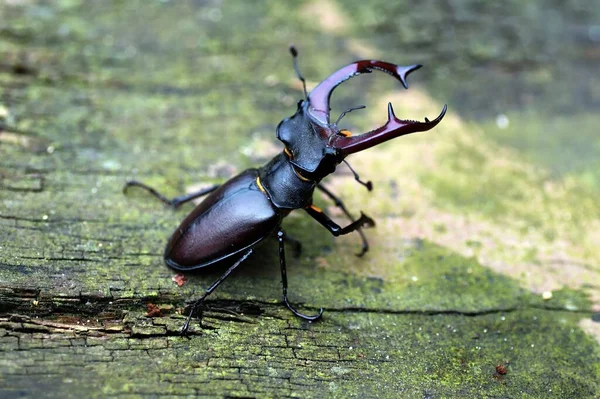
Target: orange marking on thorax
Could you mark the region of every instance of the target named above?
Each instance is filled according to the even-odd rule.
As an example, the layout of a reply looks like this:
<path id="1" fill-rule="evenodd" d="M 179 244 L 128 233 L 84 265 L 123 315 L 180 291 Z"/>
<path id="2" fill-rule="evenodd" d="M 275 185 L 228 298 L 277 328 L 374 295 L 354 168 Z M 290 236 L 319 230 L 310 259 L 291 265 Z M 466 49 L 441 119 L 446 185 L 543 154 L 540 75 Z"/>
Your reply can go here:
<path id="1" fill-rule="evenodd" d="M 266 193 L 266 191 L 262 185 L 262 184 L 259 177 L 257 175 L 256 179 L 256 183 L 260 191 L 264 193 L 265 195 Z"/>
<path id="2" fill-rule="evenodd" d="M 310 205 L 310 208 L 315 211 L 319 213 L 323 213 L 323 211 L 318 207 L 314 205 Z"/>

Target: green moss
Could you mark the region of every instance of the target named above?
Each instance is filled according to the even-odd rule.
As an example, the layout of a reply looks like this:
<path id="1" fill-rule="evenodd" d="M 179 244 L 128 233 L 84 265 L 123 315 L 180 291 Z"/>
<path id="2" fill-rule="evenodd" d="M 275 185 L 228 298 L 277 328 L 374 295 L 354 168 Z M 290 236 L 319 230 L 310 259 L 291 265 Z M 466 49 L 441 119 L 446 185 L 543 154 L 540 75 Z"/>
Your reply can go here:
<path id="1" fill-rule="evenodd" d="M 497 223 L 508 223 L 514 226 L 522 225 L 524 229 L 540 229 L 549 242 L 559 237 L 567 238 L 573 242 L 578 242 L 593 252 L 587 232 L 600 215 L 600 208 L 596 199 L 596 189 L 585 185 L 580 179 L 568 176 L 561 180 L 553 180 L 544 169 L 536 169 L 526 164 L 518 157 L 504 153 L 494 145 L 484 146 L 459 140 L 451 144 L 443 144 L 439 154 L 439 169 L 420 171 L 422 183 L 434 191 L 434 205 L 457 212 L 469 212 L 481 215 Z M 497 158 L 491 154 L 495 151 L 502 155 Z"/>

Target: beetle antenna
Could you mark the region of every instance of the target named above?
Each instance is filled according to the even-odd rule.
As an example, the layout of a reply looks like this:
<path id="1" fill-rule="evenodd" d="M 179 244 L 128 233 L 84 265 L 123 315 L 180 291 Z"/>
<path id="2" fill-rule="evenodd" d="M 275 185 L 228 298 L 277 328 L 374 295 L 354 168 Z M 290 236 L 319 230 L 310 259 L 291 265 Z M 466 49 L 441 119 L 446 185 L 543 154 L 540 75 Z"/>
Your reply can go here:
<path id="1" fill-rule="evenodd" d="M 293 65 L 298 78 L 302 83 L 305 100 L 308 98 L 305 79 L 300 72 L 298 66 L 297 62 L 298 52 L 295 46 L 294 45 L 290 45 L 290 49 L 289 47 L 290 52 L 293 57 Z"/>
<path id="2" fill-rule="evenodd" d="M 362 181 L 356 171 L 352 168 L 348 162 L 344 159 L 343 162 L 345 163 L 352 173 L 356 181 L 367 188 L 368 191 L 372 191 L 373 186 L 371 181 L 367 181 L 367 182 Z"/>
<path id="3" fill-rule="evenodd" d="M 340 115 L 334 124 L 337 125 L 345 115 L 351 112 L 357 110 L 364 109 L 367 107 L 364 105 L 358 105 L 360 106 L 353 107 L 341 113 Z"/>

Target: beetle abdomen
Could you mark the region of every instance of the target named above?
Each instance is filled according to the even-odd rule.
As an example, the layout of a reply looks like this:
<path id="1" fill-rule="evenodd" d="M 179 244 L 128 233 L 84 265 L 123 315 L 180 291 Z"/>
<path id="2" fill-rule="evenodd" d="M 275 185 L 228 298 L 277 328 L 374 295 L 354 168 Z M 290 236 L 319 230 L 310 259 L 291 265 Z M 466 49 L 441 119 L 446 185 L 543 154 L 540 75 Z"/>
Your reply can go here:
<path id="1" fill-rule="evenodd" d="M 200 268 L 228 258 L 268 237 L 280 224 L 282 216 L 266 195 L 261 191 L 256 183 L 258 174 L 256 169 L 249 169 L 228 181 L 211 194 L 188 215 L 170 238 L 165 251 L 165 260 L 168 266 L 181 270 Z"/>

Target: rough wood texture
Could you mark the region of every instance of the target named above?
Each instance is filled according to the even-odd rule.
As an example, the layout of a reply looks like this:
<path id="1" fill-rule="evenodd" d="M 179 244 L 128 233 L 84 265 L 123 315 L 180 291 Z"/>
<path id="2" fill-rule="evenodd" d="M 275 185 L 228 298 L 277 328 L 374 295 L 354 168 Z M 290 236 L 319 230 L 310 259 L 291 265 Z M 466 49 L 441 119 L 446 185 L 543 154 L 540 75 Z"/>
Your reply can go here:
<path id="1" fill-rule="evenodd" d="M 355 92 L 341 90 L 349 107 L 367 101 L 371 110 L 345 118 L 349 127 L 362 131 L 383 121 L 386 101 L 393 100 L 398 116 L 414 118 L 435 114 L 446 97 L 453 112 L 433 135 L 398 140 L 357 158 L 358 170 L 376 185 L 371 197 L 343 170 L 330 183 L 356 213 L 362 209 L 378 221 L 378 229 L 367 231 L 373 250 L 361 260 L 352 255 L 360 248 L 356 235 L 336 240 L 301 212 L 285 221 L 286 230 L 305 244 L 300 259 L 289 258 L 290 297 L 308 312 L 325 307 L 324 320 L 310 325 L 292 316 L 282 305 L 275 241 L 266 243 L 211 299 L 202 320 L 193 322 L 191 338 L 179 337 L 185 305 L 221 272 L 193 275 L 179 288 L 161 259 L 167 237 L 192 206 L 173 212 L 141 191 L 120 192 L 126 179 L 133 177 L 161 189 L 166 195 L 177 195 L 196 185 L 220 182 L 245 167 L 263 163 L 281 148 L 273 136 L 277 122 L 292 113 L 302 91 L 292 72 L 287 45 L 293 41 L 300 47 L 300 66 L 309 81 L 318 81 L 343 63 L 374 54 L 399 63 L 420 62 L 444 50 L 444 42 L 433 33 L 440 19 L 425 9 L 402 15 L 403 22 L 421 18 L 423 29 L 399 42 L 413 58 L 388 50 L 367 33 L 380 27 L 394 33 L 396 17 L 377 2 L 349 2 L 346 16 L 334 2 L 300 4 L 293 8 L 280 2 L 160 1 L 22 1 L 0 2 L 0 397 L 165 397 L 174 396 L 225 397 L 599 397 L 600 353 L 597 336 L 599 256 L 594 240 L 600 236 L 597 196 L 589 182 L 550 177 L 461 121 L 451 99 L 454 88 L 429 79 L 430 97 L 417 88 L 405 93 L 385 79 L 356 81 Z M 465 21 L 471 1 L 458 1 L 467 8 L 442 8 L 442 17 Z M 478 55 L 477 44 L 463 48 L 454 43 L 456 50 Z M 596 127 L 596 116 L 574 119 Z M 541 291 L 552 292 L 552 300 L 542 298 Z M 496 366 L 505 365 L 507 374 L 497 373 Z"/>

